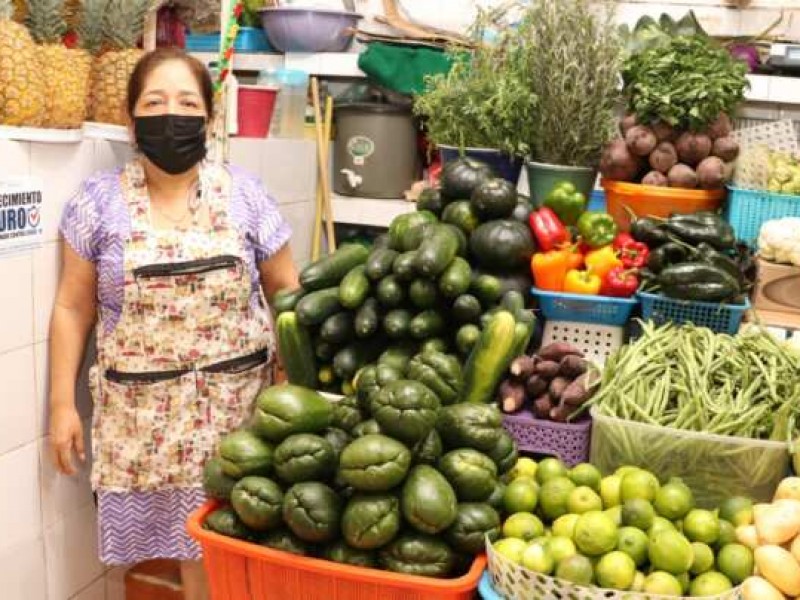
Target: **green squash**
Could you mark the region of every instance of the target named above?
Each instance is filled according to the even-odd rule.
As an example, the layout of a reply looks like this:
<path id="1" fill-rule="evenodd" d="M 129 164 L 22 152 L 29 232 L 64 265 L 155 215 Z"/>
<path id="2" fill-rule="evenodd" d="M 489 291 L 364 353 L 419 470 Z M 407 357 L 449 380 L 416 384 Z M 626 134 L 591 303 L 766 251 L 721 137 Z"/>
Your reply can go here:
<path id="1" fill-rule="evenodd" d="M 345 482 L 357 490 L 365 492 L 385 492 L 399 484 L 405 477 L 409 469 L 411 461 L 411 454 L 408 448 L 400 442 L 384 435 L 376 434 L 369 434 L 354 440 L 342 452 L 339 463 L 339 477 Z"/>
<path id="2" fill-rule="evenodd" d="M 444 407 L 440 410 L 436 428 L 446 446 L 451 449 L 464 448 L 473 448 L 483 452 L 489 452 L 498 442 L 503 432 L 502 423 L 502 416 L 499 410 L 493 405 L 470 403 L 459 403 Z"/>
<path id="3" fill-rule="evenodd" d="M 333 403 L 333 409 L 331 427 L 338 428 L 345 431 L 351 431 L 356 425 L 364 420 L 359 404 L 358 399 L 354 396 L 346 396 L 345 398 Z"/>
<path id="4" fill-rule="evenodd" d="M 295 434 L 288 437 L 276 447 L 274 455 L 275 472 L 281 480 L 287 483 L 297 483 L 307 481 L 325 480 L 333 475 L 336 469 L 336 455 L 331 445 L 325 438 L 312 434 Z"/>
<path id="5" fill-rule="evenodd" d="M 376 435 L 382 433 L 380 426 L 377 421 L 373 419 L 369 419 L 362 422 L 355 426 L 352 431 L 352 437 L 355 439 L 369 435 Z"/>
<path id="6" fill-rule="evenodd" d="M 380 552 L 379 559 L 382 566 L 390 571 L 412 575 L 440 578 L 448 577 L 453 570 L 456 562 L 456 555 L 445 542 L 437 537 L 415 533 L 406 533 L 395 540 Z"/>
<path id="7" fill-rule="evenodd" d="M 359 549 L 348 546 L 345 541 L 340 540 L 327 547 L 324 553 L 324 557 L 328 560 L 343 564 L 368 568 L 375 568 L 377 565 L 377 558 L 375 554 L 369 551 Z"/>
<path id="8" fill-rule="evenodd" d="M 474 190 L 470 198 L 473 207 L 481 220 L 504 219 L 511 216 L 518 202 L 518 196 L 516 186 L 503 178 L 493 178 L 484 181 Z"/>
<path id="9" fill-rule="evenodd" d="M 479 226 L 481 222 L 470 200 L 458 200 L 447 205 L 442 214 L 442 222 L 456 227 L 462 231 L 466 236 L 470 236 L 473 231 Z"/>
<path id="10" fill-rule="evenodd" d="M 408 369 L 408 377 L 423 384 L 436 394 L 442 404 L 446 405 L 454 403 L 458 398 L 463 381 L 461 362 L 457 357 L 443 353 L 435 352 L 425 352 L 417 355 L 410 361 Z"/>
<path id="11" fill-rule="evenodd" d="M 425 437 L 434 427 L 436 423 L 440 402 L 436 394 L 422 383 L 412 380 L 399 380 L 390 383 L 383 387 L 371 401 L 371 410 L 373 417 L 378 423 L 382 431 L 388 435 L 410 445 L 414 444 Z"/>
<path id="12" fill-rule="evenodd" d="M 452 200 L 466 199 L 470 198 L 473 192 L 482 182 L 495 176 L 493 169 L 487 163 L 465 156 L 446 163 L 442 169 L 440 181 L 442 195 L 445 199 Z"/>
<path id="13" fill-rule="evenodd" d="M 283 520 L 295 535 L 303 541 L 316 544 L 332 541 L 338 536 L 342 505 L 341 500 L 334 490 L 324 484 L 315 482 L 303 482 L 292 486 L 285 494 L 282 510 Z"/>
<path id="14" fill-rule="evenodd" d="M 277 527 L 282 521 L 283 492 L 280 486 L 272 480 L 264 477 L 251 476 L 244 478 L 237 483 L 231 494 L 231 505 L 243 523 L 248 527 L 256 531 L 265 531 Z"/>
<path id="15" fill-rule="evenodd" d="M 469 448 L 461 448 L 449 452 L 442 457 L 438 465 L 439 470 L 454 488 L 460 502 L 484 502 L 490 497 L 496 485 L 497 479 L 497 469 L 495 463 L 485 454 Z"/>
<path id="16" fill-rule="evenodd" d="M 206 462 L 203 472 L 203 487 L 205 492 L 208 497 L 226 501 L 230 499 L 230 494 L 238 480 L 229 476 L 224 472 L 222 461 L 219 457 L 213 457 Z"/>
<path id="17" fill-rule="evenodd" d="M 529 266 L 530 260 L 535 250 L 535 244 L 529 226 L 513 220 L 502 219 L 487 222 L 481 225 L 473 232 L 470 238 L 470 251 L 480 266 L 492 272 L 511 272 Z"/>
<path id="18" fill-rule="evenodd" d="M 386 545 L 394 539 L 401 527 L 400 503 L 396 496 L 388 494 L 375 494 L 371 495 L 357 495 L 351 498 L 343 512 L 341 525 L 343 537 L 350 546 L 357 549 L 366 550 L 376 549 Z"/>
<path id="19" fill-rule="evenodd" d="M 394 366 L 389 364 L 379 362 L 377 365 L 368 365 L 359 371 L 357 375 L 355 385 L 360 407 L 365 414 L 369 414 L 372 399 L 380 390 L 384 386 L 393 381 L 402 379 L 402 372 Z"/>
<path id="20" fill-rule="evenodd" d="M 222 469 L 225 474 L 237 480 L 246 476 L 268 474 L 272 468 L 273 460 L 273 447 L 253 433 L 247 430 L 239 430 L 231 433 L 222 438 L 219 445 L 219 453 Z"/>
<path id="21" fill-rule="evenodd" d="M 414 446 L 412 450 L 412 456 L 413 464 L 426 464 L 435 466 L 443 453 L 443 446 L 441 438 L 436 430 L 432 429 L 429 433 Z"/>
<path id="22" fill-rule="evenodd" d="M 338 458 L 343 450 L 352 439 L 349 433 L 343 430 L 333 427 L 329 427 L 321 434 L 329 443 L 333 449 L 338 462 Z"/>
<path id="23" fill-rule="evenodd" d="M 259 545 L 301 556 L 305 556 L 311 554 L 311 546 L 299 538 L 286 528 L 282 528 L 269 532 L 258 540 Z"/>
<path id="24" fill-rule="evenodd" d="M 452 525 L 445 533 L 445 539 L 456 551 L 474 555 L 480 554 L 485 551 L 486 538 L 493 542 L 500 537 L 502 524 L 499 513 L 491 506 L 485 503 L 462 503 L 458 505 L 456 518 Z"/>
<path id="25" fill-rule="evenodd" d="M 256 433 L 267 440 L 278 443 L 293 433 L 316 433 L 323 430 L 330 425 L 332 414 L 332 406 L 328 400 L 313 390 L 293 385 L 278 385 L 267 388 L 260 393 L 256 401 L 256 408 L 253 420 L 253 427 Z"/>
<path id="26" fill-rule="evenodd" d="M 417 199 L 417 210 L 421 211 L 425 210 L 439 216 L 444 208 L 446 203 L 439 189 L 435 188 L 424 188 Z"/>
<path id="27" fill-rule="evenodd" d="M 497 443 L 487 454 L 496 463 L 498 474 L 503 474 L 509 471 L 515 464 L 518 458 L 518 450 L 516 442 L 507 431 L 503 431 Z"/>
<path id="28" fill-rule="evenodd" d="M 251 539 L 253 534 L 239 518 L 235 511 L 227 506 L 216 510 L 209 514 L 203 524 L 203 528 L 225 536 L 246 540 Z"/>
<path id="29" fill-rule="evenodd" d="M 455 491 L 445 477 L 437 470 L 427 465 L 418 465 L 413 468 L 403 486 L 401 500 L 401 507 L 403 516 L 410 525 L 422 533 L 436 534 L 448 528 L 453 522 L 456 516 L 457 508 L 457 499 Z"/>

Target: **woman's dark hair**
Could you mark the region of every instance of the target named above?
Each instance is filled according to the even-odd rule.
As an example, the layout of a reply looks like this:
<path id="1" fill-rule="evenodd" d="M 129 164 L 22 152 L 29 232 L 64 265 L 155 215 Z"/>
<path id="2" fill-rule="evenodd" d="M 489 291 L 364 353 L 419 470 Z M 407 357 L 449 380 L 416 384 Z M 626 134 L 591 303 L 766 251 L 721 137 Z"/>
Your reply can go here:
<path id="1" fill-rule="evenodd" d="M 187 66 L 195 78 L 200 89 L 205 106 L 207 117 L 211 117 L 213 113 L 213 83 L 210 75 L 203 63 L 182 50 L 174 48 L 160 48 L 145 54 L 137 63 L 128 81 L 127 96 L 127 110 L 129 117 L 133 118 L 135 106 L 143 92 L 146 81 L 149 76 L 156 68 L 169 61 L 181 61 Z"/>

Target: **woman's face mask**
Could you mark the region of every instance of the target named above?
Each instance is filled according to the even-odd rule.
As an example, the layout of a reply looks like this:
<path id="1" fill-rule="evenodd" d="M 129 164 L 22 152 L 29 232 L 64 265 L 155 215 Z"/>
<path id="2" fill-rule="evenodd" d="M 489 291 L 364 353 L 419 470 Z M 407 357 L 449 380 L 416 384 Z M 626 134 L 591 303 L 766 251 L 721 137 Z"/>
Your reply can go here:
<path id="1" fill-rule="evenodd" d="M 206 118 L 202 116 L 178 115 L 169 113 L 155 116 L 138 116 L 134 118 L 134 133 L 138 149 L 155 165 L 167 173 L 174 175 L 185 173 L 206 157 Z"/>

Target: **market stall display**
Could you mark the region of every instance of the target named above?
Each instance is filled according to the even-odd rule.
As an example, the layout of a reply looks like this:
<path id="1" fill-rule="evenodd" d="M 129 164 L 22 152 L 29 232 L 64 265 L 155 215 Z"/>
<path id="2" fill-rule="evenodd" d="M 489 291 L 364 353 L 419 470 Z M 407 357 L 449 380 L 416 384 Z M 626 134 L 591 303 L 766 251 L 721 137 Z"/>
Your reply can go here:
<path id="1" fill-rule="evenodd" d="M 41 126 L 44 120 L 45 110 L 45 84 L 37 66 L 38 60 L 35 43 L 27 29 L 22 25 L 12 20 L 13 8 L 11 0 L 0 0 L 0 58 L 4 66 L 0 71 L 0 125 L 21 126 Z"/>

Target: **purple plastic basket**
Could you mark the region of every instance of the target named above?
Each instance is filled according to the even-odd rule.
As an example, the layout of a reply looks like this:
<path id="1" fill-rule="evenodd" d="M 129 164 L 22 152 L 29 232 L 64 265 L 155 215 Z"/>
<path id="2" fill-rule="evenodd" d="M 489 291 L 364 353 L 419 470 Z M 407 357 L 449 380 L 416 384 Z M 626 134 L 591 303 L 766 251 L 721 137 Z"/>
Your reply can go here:
<path id="1" fill-rule="evenodd" d="M 525 409 L 517 414 L 503 415 L 503 423 L 505 428 L 517 443 L 519 450 L 539 454 L 544 454 L 556 457 L 570 467 L 589 460 L 592 420 L 588 415 L 573 423 L 561 423 L 535 418 L 529 410 Z"/>
<path id="2" fill-rule="evenodd" d="M 313 53 L 328 52 L 341 52 L 346 51 L 353 39 L 357 23 L 363 17 L 359 14 L 347 11 L 291 7 L 263 9 L 260 13 L 263 27 L 272 46 L 281 52 Z"/>

